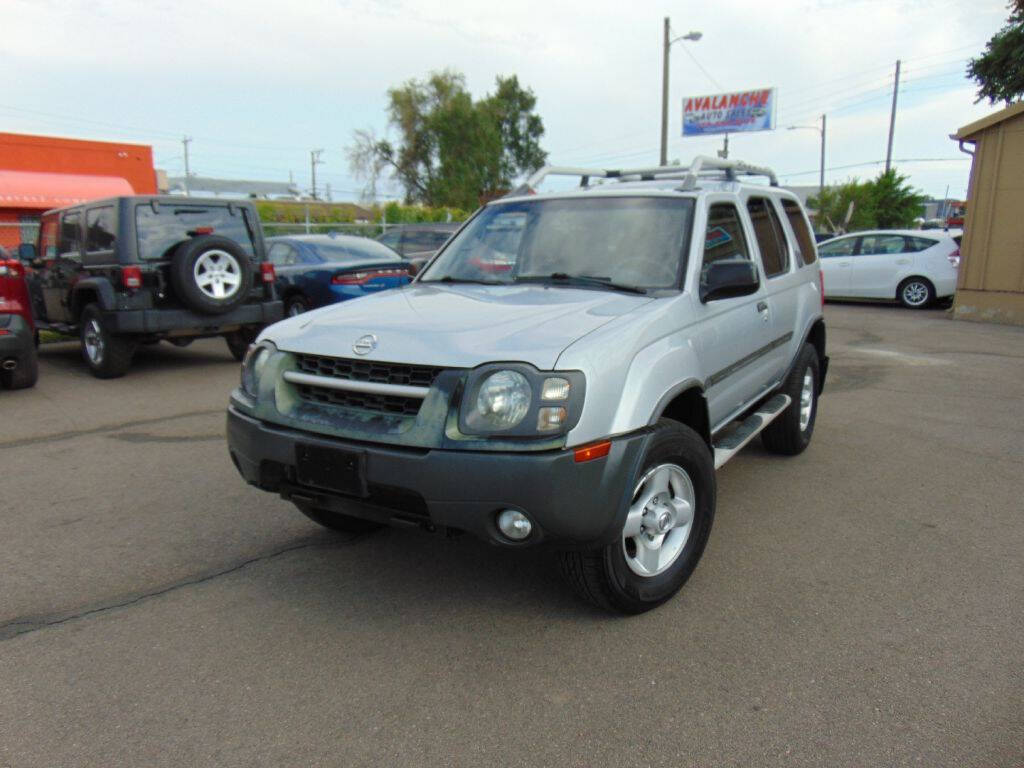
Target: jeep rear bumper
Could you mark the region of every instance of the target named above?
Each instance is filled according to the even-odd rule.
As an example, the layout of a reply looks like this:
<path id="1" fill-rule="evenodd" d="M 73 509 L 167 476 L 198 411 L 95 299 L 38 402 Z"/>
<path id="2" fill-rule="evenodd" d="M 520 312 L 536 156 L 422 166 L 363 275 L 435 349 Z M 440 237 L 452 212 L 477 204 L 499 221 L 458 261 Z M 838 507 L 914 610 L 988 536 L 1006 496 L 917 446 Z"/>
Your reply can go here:
<path id="1" fill-rule="evenodd" d="M 531 453 L 510 453 L 396 448 L 375 444 L 351 442 L 267 424 L 242 414 L 232 407 L 227 412 L 227 443 L 234 464 L 246 482 L 294 501 L 384 523 L 402 523 L 467 531 L 491 543 L 519 546 L 547 542 L 599 545 L 614 540 L 622 525 L 648 432 L 644 431 L 614 439 L 608 456 L 577 464 L 572 449 Z M 297 473 L 299 447 L 335 451 L 359 465 L 365 489 L 360 493 L 348 494 L 300 484 Z M 498 532 L 495 520 L 497 512 L 511 508 L 525 513 L 534 524 L 532 533 L 523 543 L 513 543 Z"/>
<path id="2" fill-rule="evenodd" d="M 105 326 L 112 332 L 118 334 L 143 334 L 185 330 L 193 330 L 198 334 L 216 334 L 222 329 L 231 329 L 247 325 L 265 326 L 283 319 L 283 301 L 270 301 L 256 304 L 244 304 L 229 312 L 217 315 L 204 315 L 185 309 L 146 309 L 105 312 L 103 316 Z"/>

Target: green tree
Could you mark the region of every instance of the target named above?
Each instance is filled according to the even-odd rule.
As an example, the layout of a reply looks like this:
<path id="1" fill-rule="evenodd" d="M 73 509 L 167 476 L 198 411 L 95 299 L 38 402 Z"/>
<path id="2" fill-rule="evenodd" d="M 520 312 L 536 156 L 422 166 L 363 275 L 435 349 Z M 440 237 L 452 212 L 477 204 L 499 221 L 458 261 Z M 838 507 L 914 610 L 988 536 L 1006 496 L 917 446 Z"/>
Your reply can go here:
<path id="1" fill-rule="evenodd" d="M 1014 100 L 1024 95 L 1024 0 L 1014 0 L 1009 7 L 1011 12 L 1005 26 L 990 39 L 983 53 L 968 63 L 968 75 L 979 84 L 977 102 L 987 98 L 991 105 L 1002 100 L 1008 105 Z"/>
<path id="2" fill-rule="evenodd" d="M 877 178 L 862 182 L 854 178 L 836 186 L 826 187 L 820 198 L 812 197 L 808 199 L 808 205 L 817 211 L 816 222 L 818 228 L 825 231 L 841 230 L 850 231 L 910 227 L 923 210 L 924 197 L 908 184 L 908 177 L 891 168 L 888 172 L 881 172 Z M 853 210 L 850 219 L 846 220 L 852 202 Z"/>
<path id="3" fill-rule="evenodd" d="M 907 176 L 901 175 L 894 168 L 883 172 L 876 179 L 869 183 L 875 221 L 873 227 L 883 229 L 904 228 L 912 226 L 915 219 L 922 215 L 925 197 L 909 185 Z"/>
<path id="4" fill-rule="evenodd" d="M 522 88 L 516 77 L 497 77 L 495 93 L 474 102 L 461 74 L 448 70 L 431 74 L 426 81 L 411 80 L 399 87 L 389 89 L 389 125 L 401 135 L 398 143 L 376 137 L 372 131 L 357 131 L 348 154 L 353 173 L 368 180 L 367 195 L 375 195 L 377 182 L 384 173 L 391 173 L 403 187 L 407 203 L 475 209 L 482 201 L 507 190 L 515 177 L 540 168 L 547 158 L 539 143 L 544 131 L 542 120 L 534 111 L 537 101 L 531 90 Z"/>

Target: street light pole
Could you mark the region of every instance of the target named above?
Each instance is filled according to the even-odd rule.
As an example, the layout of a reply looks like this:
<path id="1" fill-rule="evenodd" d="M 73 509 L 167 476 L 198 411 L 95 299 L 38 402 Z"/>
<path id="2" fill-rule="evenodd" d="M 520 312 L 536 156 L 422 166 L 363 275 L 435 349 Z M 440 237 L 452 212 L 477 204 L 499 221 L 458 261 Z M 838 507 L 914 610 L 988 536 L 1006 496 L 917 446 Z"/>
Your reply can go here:
<path id="1" fill-rule="evenodd" d="M 663 72 L 662 95 L 661 126 L 660 159 L 660 166 L 667 165 L 668 102 L 669 78 L 669 53 L 671 44 L 680 40 L 687 40 L 698 41 L 702 36 L 702 32 L 692 31 L 685 35 L 672 39 L 671 35 L 669 18 L 665 16 L 663 35 Z"/>
<path id="2" fill-rule="evenodd" d="M 804 126 L 800 125 L 788 126 L 787 130 L 797 130 L 801 129 L 812 130 L 819 132 L 821 139 L 819 186 L 819 194 L 818 198 L 820 202 L 824 190 L 825 182 L 825 159 L 826 137 L 826 115 L 821 115 L 821 126 Z"/>

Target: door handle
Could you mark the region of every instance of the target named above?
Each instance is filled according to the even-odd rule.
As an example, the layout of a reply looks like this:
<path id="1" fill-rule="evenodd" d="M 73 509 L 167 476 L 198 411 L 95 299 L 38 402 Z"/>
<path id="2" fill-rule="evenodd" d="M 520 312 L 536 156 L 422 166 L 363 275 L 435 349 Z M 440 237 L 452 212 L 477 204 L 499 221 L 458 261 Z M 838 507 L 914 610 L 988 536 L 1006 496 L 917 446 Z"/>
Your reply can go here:
<path id="1" fill-rule="evenodd" d="M 767 312 L 768 306 L 765 301 L 759 301 L 756 306 L 756 308 L 759 313 L 763 312 Z"/>

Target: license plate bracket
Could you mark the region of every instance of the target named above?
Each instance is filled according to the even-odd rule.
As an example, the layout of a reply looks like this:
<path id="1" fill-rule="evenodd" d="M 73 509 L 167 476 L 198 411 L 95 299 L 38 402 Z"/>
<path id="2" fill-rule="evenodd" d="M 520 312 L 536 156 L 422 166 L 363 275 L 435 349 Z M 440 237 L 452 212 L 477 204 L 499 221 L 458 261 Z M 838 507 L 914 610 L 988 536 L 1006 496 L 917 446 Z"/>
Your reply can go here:
<path id="1" fill-rule="evenodd" d="M 366 485 L 366 453 L 361 452 L 300 443 L 296 445 L 296 478 L 299 484 L 353 496 L 366 497 L 368 493 Z"/>

